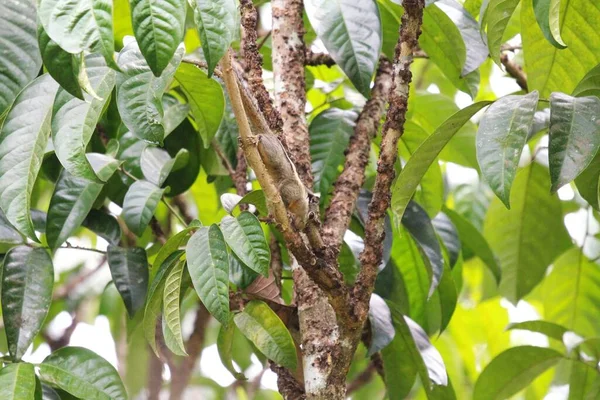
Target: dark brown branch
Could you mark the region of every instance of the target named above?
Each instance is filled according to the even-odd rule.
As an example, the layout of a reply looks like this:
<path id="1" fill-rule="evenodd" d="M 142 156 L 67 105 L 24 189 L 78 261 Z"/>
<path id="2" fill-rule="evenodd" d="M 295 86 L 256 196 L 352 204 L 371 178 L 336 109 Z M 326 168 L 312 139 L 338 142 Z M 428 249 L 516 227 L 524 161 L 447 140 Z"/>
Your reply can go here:
<path id="1" fill-rule="evenodd" d="M 403 5 L 405 10 L 401 20 L 400 34 L 395 53 L 392 91 L 390 95 L 390 105 L 383 128 L 381 148 L 372 200 L 369 206 L 368 220 L 365 229 L 365 247 L 360 256 L 361 268 L 353 290 L 353 307 L 357 325 L 361 328 L 368 314 L 369 300 L 372 293 L 379 266 L 382 261 L 384 232 L 384 218 L 390 203 L 392 182 L 395 176 L 394 164 L 397 158 L 397 143 L 404 131 L 404 126 L 408 101 L 409 87 L 412 77 L 410 69 L 412 62 L 412 55 L 418 44 L 418 38 L 420 34 L 423 14 L 424 0 L 404 0 Z"/>
<path id="2" fill-rule="evenodd" d="M 508 54 L 502 54 L 500 58 L 501 62 L 505 68 L 506 72 L 512 77 L 516 80 L 517 84 L 526 92 L 528 92 L 527 78 L 523 70 L 520 66 L 509 59 Z"/>
<path id="3" fill-rule="evenodd" d="M 353 392 L 360 389 L 371 381 L 375 372 L 376 372 L 376 367 L 373 362 L 371 363 L 348 385 L 346 394 L 349 395 Z"/>
<path id="4" fill-rule="evenodd" d="M 244 156 L 243 150 L 239 147 L 237 154 L 237 165 L 235 171 L 235 176 L 233 180 L 235 185 L 237 194 L 243 196 L 248 192 L 247 187 L 247 162 Z"/>
<path id="5" fill-rule="evenodd" d="M 53 300 L 58 300 L 63 299 L 69 296 L 72 291 L 76 289 L 78 285 L 79 285 L 99 271 L 106 261 L 106 256 L 103 256 L 96 266 L 95 268 L 83 272 L 74 277 L 65 284 L 55 289 L 53 295 Z"/>
<path id="6" fill-rule="evenodd" d="M 269 245 L 271 253 L 271 270 L 275 279 L 275 283 L 281 292 L 282 283 L 281 281 L 282 277 L 283 264 L 281 250 L 278 242 L 274 235 L 271 235 Z"/>
<path id="7" fill-rule="evenodd" d="M 229 176 L 230 174 L 231 179 L 235 181 L 235 178 L 236 172 L 230 162 L 226 156 L 223 152 L 219 144 L 216 140 L 213 139 L 212 144 L 214 150 L 221 161 L 222 164 L 228 172 Z"/>
<path id="8" fill-rule="evenodd" d="M 257 43 L 258 36 L 257 31 L 258 17 L 258 13 L 251 0 L 240 0 L 242 32 L 242 45 L 244 61 L 244 70 L 251 89 L 257 100 L 260 108 L 272 130 L 278 134 L 281 130 L 282 126 L 282 122 L 278 112 L 274 109 L 273 104 L 268 92 L 265 87 L 262 76 L 262 69 L 263 61 Z"/>
<path id="9" fill-rule="evenodd" d="M 311 190 L 313 181 L 309 143 L 309 136 L 305 116 L 306 93 L 304 68 L 305 56 L 303 14 L 303 0 L 273 0 L 271 4 L 273 25 L 272 32 L 272 52 L 276 106 L 283 120 L 283 132 L 291 160 L 294 162 L 299 176 L 303 183 Z"/>
<path id="10" fill-rule="evenodd" d="M 392 71 L 391 63 L 385 58 L 381 58 L 374 86 L 371 92 L 371 97 L 364 107 L 357 121 L 353 135 L 350 141 L 343 170 L 336 182 L 330 205 L 326 212 L 323 228 L 323 240 L 336 256 L 340 246 L 345 232 L 350 223 L 351 217 L 358 197 L 359 191 L 364 182 L 365 174 L 365 169 L 369 161 L 370 143 L 378 130 L 381 118 L 385 111 L 386 100 L 389 93 L 392 81 L 391 75 Z"/>
<path id="11" fill-rule="evenodd" d="M 163 381 L 162 375 L 163 369 L 163 364 L 161 360 L 155 355 L 153 350 L 148 346 L 148 351 L 150 359 L 149 361 L 148 382 L 148 394 L 147 396 L 148 400 L 159 400 L 160 396 L 160 392 L 162 387 Z"/>
<path id="12" fill-rule="evenodd" d="M 316 53 L 311 50 L 307 49 L 305 53 L 305 65 L 310 66 L 315 66 L 324 65 L 328 67 L 331 67 L 336 64 L 332 57 L 328 54 L 324 53 Z"/>
<path id="13" fill-rule="evenodd" d="M 176 206 L 185 222 L 189 225 L 194 219 L 194 216 L 191 215 L 188 208 L 188 204 L 186 204 L 185 196 L 181 194 L 174 197 L 173 197 L 172 201 L 175 206 Z"/>
<path id="14" fill-rule="evenodd" d="M 152 217 L 152 218 L 150 222 L 150 227 L 154 236 L 159 243 L 163 245 L 165 244 L 167 240 L 166 236 L 161 227 L 158 221 L 155 217 Z"/>
<path id="15" fill-rule="evenodd" d="M 285 400 L 305 400 L 306 396 L 304 390 L 299 382 L 295 378 L 290 371 L 285 368 L 273 363 L 271 363 L 270 367 L 272 371 L 276 373 L 278 376 L 277 382 L 279 391 L 281 393 Z"/>

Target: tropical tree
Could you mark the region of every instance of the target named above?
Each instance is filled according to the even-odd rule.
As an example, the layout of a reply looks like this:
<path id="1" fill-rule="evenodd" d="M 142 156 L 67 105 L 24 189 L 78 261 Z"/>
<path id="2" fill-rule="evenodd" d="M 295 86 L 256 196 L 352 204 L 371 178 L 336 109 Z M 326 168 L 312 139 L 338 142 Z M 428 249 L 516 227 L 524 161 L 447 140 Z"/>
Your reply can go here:
<path id="1" fill-rule="evenodd" d="M 261 399 L 404 399 L 539 399 L 550 393 L 569 399 L 600 399 L 600 152 L 600 8 L 595 0 L 343 0 L 129 0 L 1 0 L 0 11 L 0 399 L 254 398 Z M 100 343 L 76 332 L 92 323 L 98 332 L 102 320 L 108 327 Z M 278 392 L 265 383 L 275 376 Z"/>

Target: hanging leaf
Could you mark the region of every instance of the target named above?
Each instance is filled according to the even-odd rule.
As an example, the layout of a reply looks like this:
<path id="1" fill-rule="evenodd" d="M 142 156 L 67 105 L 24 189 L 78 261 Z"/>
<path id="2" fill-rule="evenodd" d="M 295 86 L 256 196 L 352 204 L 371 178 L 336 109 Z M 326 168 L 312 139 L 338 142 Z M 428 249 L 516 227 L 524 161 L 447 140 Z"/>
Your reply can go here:
<path id="1" fill-rule="evenodd" d="M 186 247 L 186 255 L 188 262 L 188 267 L 193 285 L 201 300 L 211 314 L 222 324 L 227 324 L 229 320 L 229 266 L 226 243 L 218 226 L 213 224 L 209 227 L 200 227 L 189 240 Z"/>
<path id="2" fill-rule="evenodd" d="M 444 262 L 439 243 L 430 219 L 426 212 L 415 202 L 410 202 L 402 218 L 402 224 L 411 235 L 426 258 L 426 264 L 431 275 L 431 282 L 428 296 L 430 297 L 439 284 L 444 268 Z"/>
<path id="3" fill-rule="evenodd" d="M 362 95 L 369 98 L 371 80 L 376 68 L 378 57 L 382 42 L 380 18 L 376 3 L 372 1 L 355 2 L 350 0 L 333 1 L 325 0 L 310 0 L 305 2 L 305 9 L 311 24 L 327 50 L 334 60 L 340 67 Z"/>
<path id="4" fill-rule="evenodd" d="M 181 149 L 174 158 L 171 158 L 167 151 L 153 146 L 147 146 L 142 152 L 140 163 L 141 168 L 145 178 L 152 183 L 160 187 L 164 182 L 172 171 L 180 169 L 187 164 L 189 157 L 189 152 L 185 149 Z"/>
<path id="5" fill-rule="evenodd" d="M 219 61 L 224 56 L 235 36 L 235 28 L 237 21 L 236 17 L 237 15 L 236 3 L 232 0 L 194 0 L 192 4 L 194 9 L 194 19 L 197 26 L 202 46 L 203 53 L 208 65 L 208 77 L 212 76 L 214 69 Z"/>
<path id="6" fill-rule="evenodd" d="M 247 266 L 254 271 L 267 277 L 270 264 L 270 251 L 263 231 L 258 218 L 249 212 L 244 211 L 236 218 L 229 216 L 225 216 L 222 220 L 220 225 L 226 242 L 239 259 Z"/>
<path id="7" fill-rule="evenodd" d="M 104 400 L 108 399 L 119 400 L 126 400 L 128 397 L 118 373 L 110 363 L 92 351 L 81 347 L 64 347 L 47 356 L 40 365 L 40 376 L 43 381 L 61 389 L 76 397 L 88 400 Z"/>
<path id="8" fill-rule="evenodd" d="M 245 293 L 251 294 L 255 294 L 259 297 L 262 297 L 260 293 L 250 293 L 248 289 L 252 284 L 254 282 L 260 277 L 264 283 L 269 284 L 265 282 L 266 278 L 247 267 L 231 250 L 229 253 L 229 279 L 231 283 L 235 284 L 238 288 L 243 289 Z M 267 294 L 271 294 L 267 286 Z M 263 287 L 257 287 L 255 289 L 259 290 Z"/>
<path id="9" fill-rule="evenodd" d="M 477 136 L 477 158 L 483 176 L 497 196 L 502 200 L 506 207 L 510 209 L 510 193 L 522 151 L 532 123 L 538 100 L 538 92 L 535 91 L 526 95 L 510 95 L 497 100 L 486 112 L 481 119 Z"/>
<path id="10" fill-rule="evenodd" d="M 138 237 L 142 236 L 146 228 L 150 222 L 162 197 L 164 190 L 149 182 L 144 180 L 140 180 L 133 183 L 125 196 L 122 213 L 122 217 L 128 228 Z"/>
<path id="11" fill-rule="evenodd" d="M 533 0 L 533 6 L 536 19 L 539 26 L 546 39 L 554 46 L 559 49 L 563 49 L 567 47 L 560 35 L 560 20 L 559 16 L 560 8 L 560 0 Z"/>
<path id="12" fill-rule="evenodd" d="M 204 144 L 204 148 L 208 148 L 220 125 L 224 112 L 225 102 L 222 88 L 220 84 L 213 79 L 209 78 L 207 74 L 195 66 L 190 64 L 182 64 L 178 69 L 175 78 L 180 85 L 187 98 L 198 131 Z"/>
<path id="13" fill-rule="evenodd" d="M 5 246 L 13 247 L 12 245 L 20 244 L 24 242 L 24 240 L 20 233 L 9 223 L 4 214 L 0 209 L 0 253 L 6 253 Z"/>
<path id="14" fill-rule="evenodd" d="M 66 241 L 81 225 L 92 208 L 102 189 L 103 184 L 72 176 L 67 170 L 63 170 L 59 176 L 50 203 L 47 220 L 46 234 L 48 243 L 52 249 L 56 249 Z M 118 168 L 119 162 L 103 154 L 89 153 L 87 158 L 100 179 L 108 180 Z"/>
<path id="15" fill-rule="evenodd" d="M 45 74 L 37 78 L 20 92 L 7 115 L 0 132 L 0 192 L 0 205 L 10 223 L 21 232 L 33 240 L 37 241 L 30 214 L 32 190 L 43 160 L 44 152 L 50 132 L 50 121 L 52 105 L 58 86 L 49 75 Z"/>
<path id="16" fill-rule="evenodd" d="M 267 304 L 258 300 L 253 300 L 248 303 L 242 312 L 234 315 L 234 321 L 236 325 L 240 330 L 266 357 L 287 368 L 295 371 L 297 364 L 297 360 L 296 349 L 292 338 L 286 326 Z"/>
<path id="17" fill-rule="evenodd" d="M 315 181 L 314 190 L 321 194 L 322 201 L 324 202 L 331 189 L 335 180 L 339 174 L 339 167 L 344 162 L 345 158 L 344 152 L 339 150 L 348 148 L 349 140 L 353 133 L 357 114 L 353 111 L 334 108 L 329 108 L 315 117 L 311 123 L 309 128 L 310 142 L 310 151 L 312 163 L 312 170 Z"/>
<path id="18" fill-rule="evenodd" d="M 155 274 L 149 289 L 144 313 L 143 324 L 144 335 L 150 346 L 158 357 L 159 355 L 156 340 L 156 327 L 157 321 L 160 316 L 162 309 L 163 296 L 166 279 L 169 274 L 178 263 L 184 263 L 180 260 L 184 253 L 181 249 L 169 255 L 160 265 Z"/>
<path id="19" fill-rule="evenodd" d="M 463 40 L 466 51 L 466 58 L 462 70 L 462 77 L 478 69 L 481 64 L 487 59 L 489 51 L 486 44 L 482 39 L 477 21 L 475 20 L 461 4 L 453 0 L 440 0 L 434 4 L 439 8 L 452 20 L 458 29 Z"/>
<path id="20" fill-rule="evenodd" d="M 239 202 L 241 204 L 249 204 L 254 205 L 261 215 L 268 216 L 269 213 L 264 192 L 261 190 L 254 190 L 245 195 Z"/>
<path id="21" fill-rule="evenodd" d="M 198 177 L 200 171 L 202 154 L 202 140 L 190 121 L 186 118 L 165 140 L 165 150 L 167 150 L 172 158 L 176 158 L 178 153 L 184 149 L 188 152 L 188 160 L 186 164 L 179 169 L 175 170 L 175 165 L 169 176 L 163 185 L 170 186 L 170 190 L 167 196 L 172 197 L 182 193 L 190 189 Z M 183 157 L 179 160 L 184 161 Z"/>
<path id="22" fill-rule="evenodd" d="M 63 49 L 72 54 L 78 54 L 84 51 L 96 51 L 102 54 L 107 64 L 113 68 L 118 69 L 114 60 L 114 44 L 112 22 L 112 2 L 105 0 L 82 0 L 74 2 L 70 0 L 39 0 L 38 16 L 49 37 Z"/>
<path id="23" fill-rule="evenodd" d="M 551 189 L 554 193 L 561 187 L 575 179 L 590 163 L 600 148 L 600 123 L 596 120 L 600 112 L 600 99 L 596 97 L 573 97 L 560 93 L 553 93 L 550 98 L 551 112 L 549 134 L 549 162 L 552 185 Z"/>
<path id="24" fill-rule="evenodd" d="M 594 311 L 600 304 L 600 297 L 597 289 L 600 284 L 600 270 L 597 264 L 591 261 L 583 254 L 579 248 L 572 248 L 563 254 L 554 262 L 552 270 L 543 282 L 542 289 L 544 305 L 547 309 L 544 315 L 547 320 L 561 325 L 568 329 L 589 337 L 600 336 L 600 322 L 594 315 Z"/>
<path id="25" fill-rule="evenodd" d="M 34 365 L 27 363 L 16 363 L 14 364 L 9 364 L 2 368 L 0 368 L 0 398 L 7 400 L 23 400 L 34 399 L 36 384 Z"/>
<path id="26" fill-rule="evenodd" d="M 113 215 L 97 210 L 91 210 L 85 218 L 82 225 L 106 240 L 110 245 L 118 245 L 121 238 L 121 229 L 119 223 Z"/>
<path id="27" fill-rule="evenodd" d="M 37 76 L 42 65 L 36 34 L 36 9 L 34 0 L 3 0 L 0 4 L 0 55 L 0 88 L 0 121 L 6 113 L 17 96 L 25 86 Z"/>
<path id="28" fill-rule="evenodd" d="M 19 246 L 10 250 L 5 256 L 2 279 L 1 301 L 8 347 L 13 360 L 20 360 L 41 328 L 51 303 L 54 278 L 52 260 L 45 249 Z"/>
<path id="29" fill-rule="evenodd" d="M 182 282 L 185 270 L 185 263 L 181 262 L 176 264 L 166 277 L 163 295 L 164 313 L 164 319 L 166 323 L 166 327 L 171 331 L 174 337 L 176 346 L 169 346 L 170 350 L 175 354 L 181 356 L 188 356 L 183 342 L 181 322 L 181 314 L 180 305 L 182 294 Z"/>
<path id="30" fill-rule="evenodd" d="M 395 331 L 392 321 L 391 312 L 384 300 L 376 294 L 372 294 L 369 303 L 369 318 L 371 329 L 371 341 L 367 354 L 369 357 L 383 349 L 394 339 Z"/>
<path id="31" fill-rule="evenodd" d="M 481 232 L 466 219 L 453 210 L 445 208 L 444 213 L 451 219 L 459 234 L 462 246 L 469 249 L 484 262 L 494 277 L 497 283 L 499 283 L 501 278 L 501 270 L 497 260 L 487 241 L 483 236 Z"/>
<path id="32" fill-rule="evenodd" d="M 400 221 L 408 204 L 421 180 L 424 175 L 446 145 L 458 130 L 478 111 L 491 102 L 484 101 L 476 103 L 459 111 L 448 119 L 433 132 L 431 136 L 425 141 L 411 157 L 401 172 L 394 186 L 392 197 L 392 209 L 397 221 Z"/>
<path id="33" fill-rule="evenodd" d="M 533 320 L 517 323 L 513 323 L 508 326 L 506 330 L 526 330 L 532 332 L 540 333 L 552 338 L 558 340 L 562 342 L 564 334 L 568 332 L 566 328 L 560 325 L 551 322 L 540 320 Z"/>
<path id="34" fill-rule="evenodd" d="M 179 232 L 169 238 L 165 244 L 161 248 L 157 254 L 153 263 L 154 267 L 160 267 L 163 263 L 172 253 L 176 252 L 179 248 L 187 243 L 188 238 L 189 234 L 203 225 L 197 220 L 193 220 L 188 226 Z"/>
<path id="35" fill-rule="evenodd" d="M 117 77 L 117 105 L 124 124 L 135 136 L 151 143 L 162 144 L 165 134 L 165 130 L 162 123 L 164 114 L 162 100 L 162 96 L 167 89 L 181 61 L 185 50 L 183 45 L 179 46 L 167 66 L 159 77 L 154 76 L 152 72 L 144 60 L 136 41 L 131 38 L 126 38 L 125 46 L 118 55 L 118 64 L 122 71 Z"/>
<path id="36" fill-rule="evenodd" d="M 488 364 L 479 377 L 475 385 L 473 396 L 474 400 L 506 399 L 517 393 L 528 385 L 538 376 L 546 370 L 554 365 L 564 357 L 561 354 L 554 350 L 546 348 L 531 346 L 520 346 L 506 350 L 495 358 Z"/>
<path id="37" fill-rule="evenodd" d="M 186 118 L 190 110 L 189 104 L 183 104 L 173 97 L 169 95 L 165 95 L 163 98 L 163 105 L 164 111 L 163 124 L 165 131 L 165 138 L 177 128 Z"/>
<path id="38" fill-rule="evenodd" d="M 581 80 L 573 91 L 573 96 L 579 97 L 590 96 L 595 96 L 600 98 L 600 64 L 591 69 Z"/>
<path id="39" fill-rule="evenodd" d="M 489 0 L 481 23 L 482 30 L 485 26 L 487 29 L 487 43 L 491 58 L 500 66 L 500 50 L 502 42 L 502 39 L 507 28 L 510 18 L 521 0 Z"/>
<path id="40" fill-rule="evenodd" d="M 217 339 L 217 350 L 222 363 L 229 372 L 238 380 L 245 380 L 247 379 L 242 372 L 238 372 L 233 365 L 232 353 L 233 351 L 234 337 L 236 326 L 230 322 L 228 325 L 221 325 Z"/>
<path id="41" fill-rule="evenodd" d="M 107 259 L 113 281 L 124 302 L 130 318 L 133 318 L 137 311 L 143 307 L 146 299 L 146 295 L 148 287 L 149 275 L 148 265 L 146 253 L 144 249 L 139 247 L 131 248 L 123 248 L 111 245 L 107 249 Z"/>
<path id="42" fill-rule="evenodd" d="M 450 265 L 450 267 L 453 267 L 457 261 L 461 251 L 462 244 L 461 244 L 457 229 L 454 225 L 452 221 L 444 212 L 439 212 L 431 221 L 436 233 L 440 238 L 448 254 Z"/>
<path id="43" fill-rule="evenodd" d="M 576 187 L 580 195 L 596 210 L 600 210 L 599 197 L 598 192 L 599 194 L 600 166 L 600 151 L 586 169 L 580 173 L 580 174 L 575 180 Z"/>
<path id="44" fill-rule="evenodd" d="M 547 267 L 570 246 L 571 240 L 563 224 L 560 200 L 554 195 L 549 194 L 548 170 L 534 161 L 518 174 L 514 184 L 514 188 L 511 198 L 514 207 L 509 211 L 497 200 L 492 201 L 486 217 L 484 232 L 489 244 L 499 259 L 502 270 L 502 279 L 500 283 L 500 292 L 514 304 L 533 289 L 543 278 Z"/>
<path id="45" fill-rule="evenodd" d="M 140 50 L 155 77 L 160 77 L 163 72 L 172 62 L 173 58 L 177 58 L 178 48 L 183 40 L 185 23 L 186 5 L 186 0 L 130 0 L 131 14 L 135 36 L 140 46 Z"/>
<path id="46" fill-rule="evenodd" d="M 84 178 L 92 181 L 103 182 L 95 173 L 86 156 L 86 148 L 95 130 L 96 126 L 115 84 L 115 72 L 107 67 L 103 59 L 97 55 L 86 56 L 86 67 L 91 86 L 99 98 L 94 98 L 90 95 L 85 94 L 85 100 L 80 100 L 62 88 L 58 90 L 53 108 L 52 121 L 52 139 L 56 155 L 63 166 L 74 177 Z"/>

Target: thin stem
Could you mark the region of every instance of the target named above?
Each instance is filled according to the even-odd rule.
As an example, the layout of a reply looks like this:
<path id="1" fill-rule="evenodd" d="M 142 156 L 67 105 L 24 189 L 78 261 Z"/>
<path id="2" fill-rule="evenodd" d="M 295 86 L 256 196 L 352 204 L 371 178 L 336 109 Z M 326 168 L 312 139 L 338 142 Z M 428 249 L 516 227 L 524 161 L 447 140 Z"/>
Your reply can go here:
<path id="1" fill-rule="evenodd" d="M 166 206 L 169 210 L 172 215 L 176 217 L 181 224 L 185 227 L 189 226 L 188 225 L 185 221 L 170 204 L 169 204 L 164 196 L 162 196 L 161 200 Z"/>
<path id="2" fill-rule="evenodd" d="M 66 242 L 66 244 L 62 246 L 58 247 L 61 249 L 72 249 L 81 250 L 99 253 L 102 254 L 106 254 L 106 251 L 100 250 L 98 249 L 72 245 L 68 242 Z M 48 249 L 53 250 L 49 246 L 45 246 L 44 249 Z"/>

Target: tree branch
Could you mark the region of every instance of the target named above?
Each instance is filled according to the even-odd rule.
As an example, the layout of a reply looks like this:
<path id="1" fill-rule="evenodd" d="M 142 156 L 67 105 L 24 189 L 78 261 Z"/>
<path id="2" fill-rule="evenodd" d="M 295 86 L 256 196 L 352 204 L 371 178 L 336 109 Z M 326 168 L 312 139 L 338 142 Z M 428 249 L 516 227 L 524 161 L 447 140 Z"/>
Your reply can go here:
<path id="1" fill-rule="evenodd" d="M 279 113 L 274 109 L 272 101 L 264 85 L 262 77 L 262 69 L 263 61 L 257 43 L 258 36 L 257 32 L 258 14 L 251 0 L 240 0 L 240 4 L 242 31 L 242 45 L 244 61 L 244 71 L 247 77 L 250 87 L 256 98 L 259 106 L 267 121 L 271 129 L 279 135 L 281 131 L 282 123 Z"/>
<path id="2" fill-rule="evenodd" d="M 304 67 L 305 57 L 303 14 L 303 0 L 273 0 L 271 4 L 273 25 L 272 36 L 273 49 L 272 54 L 276 106 L 283 120 L 283 132 L 291 160 L 292 160 L 303 183 L 311 190 L 313 183 L 308 129 L 306 124 L 305 113 L 306 96 Z"/>
<path id="3" fill-rule="evenodd" d="M 270 367 L 272 371 L 276 373 L 278 377 L 277 382 L 279 391 L 282 395 L 285 400 L 306 400 L 306 395 L 303 389 L 298 381 L 294 377 L 289 370 L 274 363 L 271 363 Z"/>
<path id="4" fill-rule="evenodd" d="M 362 327 L 368 315 L 369 301 L 373 289 L 379 265 L 382 261 L 384 232 L 384 218 L 391 199 L 391 185 L 395 175 L 394 167 L 397 157 L 397 143 L 404 130 L 404 126 L 408 101 L 409 87 L 412 77 L 410 67 L 413 59 L 412 55 L 418 44 L 418 38 L 420 34 L 423 14 L 424 0 L 404 0 L 403 5 L 405 10 L 401 20 L 400 35 L 396 48 L 392 91 L 390 95 L 390 106 L 383 129 L 381 148 L 372 200 L 369 206 L 368 220 L 365 229 L 365 247 L 360 256 L 361 268 L 352 292 L 354 314 L 357 326 Z"/>
<path id="5" fill-rule="evenodd" d="M 508 54 L 502 54 L 500 58 L 501 62 L 505 68 L 506 72 L 512 77 L 516 79 L 517 84 L 526 92 L 528 92 L 527 78 L 523 70 L 520 66 L 509 59 Z"/>
<path id="6" fill-rule="evenodd" d="M 333 254 L 337 256 L 345 232 L 350 223 L 351 218 L 358 196 L 360 189 L 363 185 L 365 176 L 364 172 L 369 160 L 370 142 L 377 133 L 381 118 L 385 111 L 386 101 L 392 82 L 391 74 L 392 70 L 391 63 L 386 59 L 382 57 L 379 66 L 370 98 L 364 107 L 358 119 L 349 145 L 343 170 L 336 182 L 330 205 L 326 212 L 323 228 L 323 239 L 326 245 L 333 250 Z"/>

